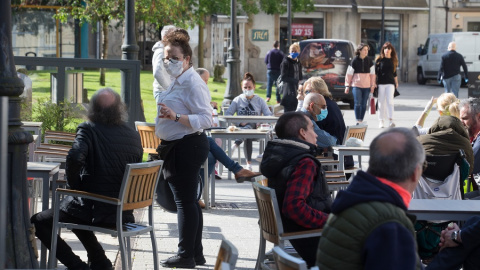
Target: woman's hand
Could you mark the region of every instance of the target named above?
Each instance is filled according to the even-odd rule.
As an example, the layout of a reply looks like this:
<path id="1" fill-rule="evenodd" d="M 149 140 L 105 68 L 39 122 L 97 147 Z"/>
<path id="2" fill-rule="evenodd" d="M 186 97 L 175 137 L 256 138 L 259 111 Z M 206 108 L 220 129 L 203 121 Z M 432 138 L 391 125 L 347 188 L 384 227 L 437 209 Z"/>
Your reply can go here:
<path id="1" fill-rule="evenodd" d="M 345 87 L 345 94 L 348 94 L 349 92 L 349 87 L 347 87 L 349 86 Z"/>
<path id="2" fill-rule="evenodd" d="M 372 85 L 370 88 L 370 93 L 373 94 L 375 89 L 377 86 L 376 85 Z"/>
<path id="3" fill-rule="evenodd" d="M 176 112 L 172 110 L 172 109 L 168 107 L 165 104 L 161 103 L 156 104 L 162 107 L 161 108 L 158 116 L 159 118 L 163 118 L 173 120 L 177 119 L 176 118 Z"/>
<path id="4" fill-rule="evenodd" d="M 430 100 L 426 105 L 424 109 L 424 113 L 428 114 L 432 108 L 435 103 L 436 103 L 436 100 L 433 95 Z"/>

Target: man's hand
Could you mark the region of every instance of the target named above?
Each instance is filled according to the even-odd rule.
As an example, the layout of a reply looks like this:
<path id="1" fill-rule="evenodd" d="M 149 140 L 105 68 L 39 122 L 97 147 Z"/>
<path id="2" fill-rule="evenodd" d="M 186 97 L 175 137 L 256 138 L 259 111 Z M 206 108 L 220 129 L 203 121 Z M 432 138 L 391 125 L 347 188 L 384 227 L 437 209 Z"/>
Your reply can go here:
<path id="1" fill-rule="evenodd" d="M 455 223 L 451 223 L 445 230 L 442 230 L 440 240 L 439 246 L 441 247 L 440 250 L 447 247 L 455 247 L 459 245 L 452 240 L 452 234 L 455 230 L 456 231 L 460 230 L 459 226 Z"/>

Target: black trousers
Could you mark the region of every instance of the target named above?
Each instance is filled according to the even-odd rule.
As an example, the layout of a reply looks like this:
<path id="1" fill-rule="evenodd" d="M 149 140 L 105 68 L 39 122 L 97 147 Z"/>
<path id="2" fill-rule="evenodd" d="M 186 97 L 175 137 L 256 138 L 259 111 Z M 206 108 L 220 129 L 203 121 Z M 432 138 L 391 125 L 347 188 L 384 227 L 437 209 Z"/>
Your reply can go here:
<path id="1" fill-rule="evenodd" d="M 71 230 L 77 237 L 85 248 L 87 252 L 89 260 L 93 264 L 98 262 L 101 263 L 108 259 L 103 248 L 98 241 L 95 235 L 92 231 L 78 230 Z M 48 209 L 32 216 L 31 221 L 34 225 L 36 230 L 35 234 L 48 249 L 50 249 L 53 224 L 53 209 Z M 57 249 L 56 256 L 59 261 L 69 268 L 76 268 L 74 267 L 82 262 L 81 258 L 74 254 L 71 248 L 62 238 L 58 237 L 57 240 Z M 70 215 L 60 210 L 59 221 L 81 224 L 87 224 L 85 221 Z"/>
<path id="2" fill-rule="evenodd" d="M 207 160 L 209 149 L 209 144 L 206 136 L 203 132 L 202 134 L 184 138 L 177 142 L 164 158 L 163 174 L 169 185 L 174 195 L 174 199 L 177 207 L 177 214 L 179 234 L 178 255 L 185 258 L 192 258 L 195 256 L 203 255 L 202 237 L 203 223 L 203 215 L 199 205 L 197 194 L 198 190 L 200 166 Z"/>

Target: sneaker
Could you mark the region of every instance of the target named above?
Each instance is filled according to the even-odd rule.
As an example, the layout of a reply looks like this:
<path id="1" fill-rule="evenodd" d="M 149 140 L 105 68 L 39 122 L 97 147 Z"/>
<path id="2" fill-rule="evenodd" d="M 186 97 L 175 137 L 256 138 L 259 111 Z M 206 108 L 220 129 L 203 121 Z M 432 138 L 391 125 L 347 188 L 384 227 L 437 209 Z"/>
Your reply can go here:
<path id="1" fill-rule="evenodd" d="M 195 268 L 196 264 L 195 265 L 195 260 L 192 258 L 184 258 L 178 255 L 175 255 L 169 258 L 160 262 L 163 267 L 172 268 Z"/>
<path id="2" fill-rule="evenodd" d="M 391 128 L 395 127 L 396 126 L 394 122 L 392 121 L 390 121 L 389 126 Z"/>
<path id="3" fill-rule="evenodd" d="M 247 170 L 252 171 L 253 171 L 252 165 L 251 164 L 247 164 L 246 167 Z"/>
<path id="4" fill-rule="evenodd" d="M 381 120 L 379 122 L 379 128 L 384 128 L 384 122 L 385 121 Z"/>
<path id="5" fill-rule="evenodd" d="M 271 98 L 269 97 L 267 97 L 266 100 L 267 104 L 269 102 Z"/>
<path id="6" fill-rule="evenodd" d="M 231 148 L 231 155 L 233 158 L 236 148 L 237 150 L 238 146 L 237 144 L 233 144 Z"/>
<path id="7" fill-rule="evenodd" d="M 263 154 L 260 154 L 256 156 L 258 157 L 254 158 L 259 162 L 261 162 L 263 158 Z"/>

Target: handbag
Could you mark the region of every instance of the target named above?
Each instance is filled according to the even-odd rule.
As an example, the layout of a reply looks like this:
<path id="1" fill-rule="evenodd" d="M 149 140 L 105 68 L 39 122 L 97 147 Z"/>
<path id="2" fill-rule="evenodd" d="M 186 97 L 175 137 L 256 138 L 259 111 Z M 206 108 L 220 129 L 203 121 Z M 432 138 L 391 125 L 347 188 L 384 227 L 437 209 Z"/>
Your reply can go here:
<path id="1" fill-rule="evenodd" d="M 394 97 L 396 97 L 400 95 L 400 94 L 397 89 L 398 88 L 395 88 L 394 93 Z"/>
<path id="2" fill-rule="evenodd" d="M 376 109 L 375 98 L 372 96 L 370 96 L 369 101 L 370 113 L 372 115 L 376 114 Z"/>

